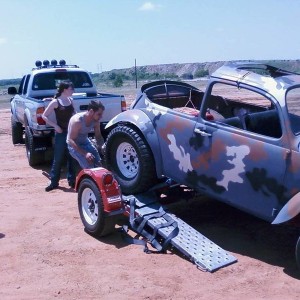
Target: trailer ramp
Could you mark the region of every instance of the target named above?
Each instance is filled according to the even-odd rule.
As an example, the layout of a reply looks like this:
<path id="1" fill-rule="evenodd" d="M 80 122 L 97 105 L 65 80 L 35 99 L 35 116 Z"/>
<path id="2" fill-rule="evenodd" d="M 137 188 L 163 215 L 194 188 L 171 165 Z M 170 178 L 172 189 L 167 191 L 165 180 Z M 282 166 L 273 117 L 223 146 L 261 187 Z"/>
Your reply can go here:
<path id="1" fill-rule="evenodd" d="M 148 192 L 137 195 L 123 196 L 123 200 L 127 208 L 130 212 L 130 224 L 132 229 L 139 234 L 147 238 L 154 247 L 159 250 L 163 250 L 169 245 L 177 249 L 197 265 L 199 269 L 212 272 L 238 261 L 234 256 L 230 254 L 190 226 L 182 220 L 171 213 L 165 211 L 163 207 L 158 201 L 155 193 Z"/>

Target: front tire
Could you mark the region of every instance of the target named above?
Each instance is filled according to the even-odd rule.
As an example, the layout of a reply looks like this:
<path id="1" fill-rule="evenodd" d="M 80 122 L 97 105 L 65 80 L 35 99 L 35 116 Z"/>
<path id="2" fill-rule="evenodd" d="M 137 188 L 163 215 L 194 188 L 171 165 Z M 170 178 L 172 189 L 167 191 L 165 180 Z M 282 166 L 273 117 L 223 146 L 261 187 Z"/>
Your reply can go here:
<path id="1" fill-rule="evenodd" d="M 23 135 L 23 128 L 22 124 L 16 121 L 12 115 L 11 117 L 11 124 L 12 138 L 12 142 L 14 145 L 17 144 L 24 144 Z"/>
<path id="2" fill-rule="evenodd" d="M 25 128 L 25 142 L 27 158 L 30 166 L 34 166 L 43 163 L 45 159 L 44 158 L 44 151 L 37 151 L 35 150 L 36 138 L 35 139 L 28 125 Z"/>
<path id="3" fill-rule="evenodd" d="M 109 133 L 106 144 L 105 155 L 105 161 L 107 168 L 113 172 L 117 181 L 120 185 L 121 189 L 124 194 L 132 194 L 144 192 L 154 185 L 157 181 L 155 162 L 151 150 L 149 146 L 140 135 L 139 133 L 132 128 L 127 126 L 118 126 Z"/>
<path id="4" fill-rule="evenodd" d="M 109 217 L 105 215 L 103 201 L 101 194 L 98 187 L 93 180 L 89 178 L 84 178 L 80 183 L 78 191 L 78 207 L 80 216 L 83 224 L 86 230 L 89 234 L 94 235 L 101 237 L 112 233 L 115 227 L 116 221 L 115 217 Z"/>

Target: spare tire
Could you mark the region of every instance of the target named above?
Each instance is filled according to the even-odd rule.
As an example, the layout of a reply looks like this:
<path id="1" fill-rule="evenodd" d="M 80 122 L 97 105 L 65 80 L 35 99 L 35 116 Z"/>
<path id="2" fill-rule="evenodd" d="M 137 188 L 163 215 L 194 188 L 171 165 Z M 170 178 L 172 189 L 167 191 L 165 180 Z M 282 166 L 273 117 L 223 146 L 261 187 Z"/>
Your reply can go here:
<path id="1" fill-rule="evenodd" d="M 109 134 L 107 139 L 105 153 L 105 163 L 107 168 L 113 172 L 116 179 L 120 185 L 121 189 L 124 194 L 132 194 L 144 192 L 154 185 L 157 181 L 155 163 L 151 149 L 147 143 L 135 129 L 125 125 L 115 127 Z"/>

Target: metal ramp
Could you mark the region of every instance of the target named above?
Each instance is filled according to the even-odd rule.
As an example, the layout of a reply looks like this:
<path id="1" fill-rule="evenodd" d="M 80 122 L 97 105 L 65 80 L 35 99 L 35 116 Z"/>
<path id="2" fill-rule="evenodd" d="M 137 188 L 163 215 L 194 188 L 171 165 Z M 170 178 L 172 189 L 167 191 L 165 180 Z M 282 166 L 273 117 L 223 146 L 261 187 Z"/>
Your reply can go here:
<path id="1" fill-rule="evenodd" d="M 130 212 L 131 226 L 133 230 L 145 237 L 150 241 L 153 246 L 157 248 L 157 244 L 153 243 L 153 240 L 158 241 L 162 244 L 166 241 L 196 264 L 199 269 L 212 272 L 236 262 L 238 261 L 234 256 L 230 254 L 197 231 L 175 215 L 164 211 L 155 194 L 150 192 L 138 195 L 123 196 L 123 200 Z M 174 235 L 175 230 L 176 230 L 176 234 Z"/>

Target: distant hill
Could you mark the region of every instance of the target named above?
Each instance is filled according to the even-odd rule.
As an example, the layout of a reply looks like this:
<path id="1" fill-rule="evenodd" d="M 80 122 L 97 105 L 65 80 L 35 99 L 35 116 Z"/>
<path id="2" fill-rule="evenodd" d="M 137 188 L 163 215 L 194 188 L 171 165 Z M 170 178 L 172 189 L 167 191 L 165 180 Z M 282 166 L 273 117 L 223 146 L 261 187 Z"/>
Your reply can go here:
<path id="1" fill-rule="evenodd" d="M 215 62 L 191 63 L 182 63 L 164 64 L 154 65 L 138 66 L 136 67 L 137 71 L 138 79 L 159 79 L 163 78 L 176 79 L 180 78 L 185 79 L 190 79 L 198 77 L 202 77 L 210 74 L 225 63 L 228 61 L 217 61 Z M 126 80 L 131 80 L 135 78 L 135 66 L 130 68 L 120 69 L 114 69 L 110 71 L 106 71 L 99 74 L 93 74 L 96 80 L 114 80 L 116 76 L 120 76 Z M 276 67 L 294 72 L 300 73 L 300 60 L 251 60 L 253 62 L 270 64 Z M 243 62 L 250 62 L 250 60 L 244 60 Z"/>
<path id="2" fill-rule="evenodd" d="M 215 62 L 189 63 L 180 63 L 166 64 L 152 65 L 138 66 L 136 67 L 138 79 L 143 80 L 169 79 L 190 79 L 207 76 L 228 61 L 217 61 Z M 114 81 L 118 76 L 122 78 L 122 80 L 135 80 L 135 67 L 130 68 L 120 69 L 114 69 L 110 71 L 106 71 L 101 73 L 96 73 L 92 74 L 93 79 L 95 80 L 96 84 L 101 81 Z M 269 64 L 279 68 L 295 72 L 300 73 L 300 59 L 298 60 L 259 60 L 251 61 Z M 11 85 L 17 86 L 22 78 L 17 79 L 10 79 L 0 80 L 0 87 Z M 244 60 L 244 62 L 248 62 L 251 60 Z"/>

